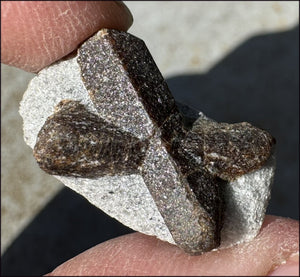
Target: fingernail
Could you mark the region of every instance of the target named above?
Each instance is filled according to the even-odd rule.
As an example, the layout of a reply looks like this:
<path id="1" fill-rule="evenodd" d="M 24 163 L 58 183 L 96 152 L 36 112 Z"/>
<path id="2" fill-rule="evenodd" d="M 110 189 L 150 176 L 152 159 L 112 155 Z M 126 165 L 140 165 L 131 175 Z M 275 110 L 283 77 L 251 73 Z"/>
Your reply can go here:
<path id="1" fill-rule="evenodd" d="M 123 9 L 126 13 L 128 17 L 130 24 L 129 28 L 132 25 L 133 21 L 133 16 L 131 12 L 127 6 L 126 7 L 125 3 L 122 2 L 124 1 L 115 1 L 116 4 L 122 8 L 120 9 Z"/>
<path id="2" fill-rule="evenodd" d="M 272 271 L 272 272 L 267 275 L 270 276 L 299 276 L 299 253 L 294 253 L 296 254 L 291 255 L 286 262 L 283 263 Z"/>

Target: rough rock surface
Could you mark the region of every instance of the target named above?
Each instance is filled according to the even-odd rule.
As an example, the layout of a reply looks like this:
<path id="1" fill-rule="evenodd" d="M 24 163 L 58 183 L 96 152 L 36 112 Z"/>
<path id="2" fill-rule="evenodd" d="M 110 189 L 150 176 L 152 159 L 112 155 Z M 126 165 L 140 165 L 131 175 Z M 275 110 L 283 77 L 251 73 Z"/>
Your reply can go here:
<path id="1" fill-rule="evenodd" d="M 270 157 L 274 141 L 268 133 L 245 123 L 234 125 L 220 124 L 201 116 L 190 129 L 181 115 L 169 90 L 144 43 L 128 33 L 105 29 L 100 31 L 81 46 L 75 58 L 55 64 L 41 71 L 37 77 L 33 79 L 24 95 L 20 108 L 20 112 L 24 120 L 24 139 L 34 150 L 34 154 L 41 168 L 60 179 L 63 183 L 86 197 L 90 202 L 128 226 L 136 230 L 176 244 L 189 253 L 196 254 L 216 248 L 221 244 L 225 246 L 253 238 L 260 228 L 270 194 L 270 186 L 274 172 L 273 159 Z"/>

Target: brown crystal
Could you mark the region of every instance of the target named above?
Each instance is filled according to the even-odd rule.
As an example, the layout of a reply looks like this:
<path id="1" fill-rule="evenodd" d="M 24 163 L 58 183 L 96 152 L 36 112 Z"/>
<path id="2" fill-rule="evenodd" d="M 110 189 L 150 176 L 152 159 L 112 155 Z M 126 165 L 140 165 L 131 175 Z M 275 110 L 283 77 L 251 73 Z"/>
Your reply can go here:
<path id="1" fill-rule="evenodd" d="M 148 145 L 148 141 L 141 141 L 127 133 L 123 132 L 112 125 L 107 123 L 94 114 L 86 110 L 84 106 L 76 101 L 61 101 L 58 105 L 54 114 L 48 118 L 39 133 L 34 149 L 34 155 L 40 167 L 49 174 L 68 176 L 77 176 L 91 178 L 108 175 L 112 175 L 126 173 L 137 173 L 137 169 L 144 157 Z"/>
<path id="2" fill-rule="evenodd" d="M 273 137 L 267 132 L 251 125 L 246 122 L 232 124 L 224 123 L 218 123 L 212 120 L 202 119 L 200 118 L 195 122 L 193 127 L 187 136 L 189 141 L 197 141 L 197 143 L 200 147 L 194 147 L 191 150 L 193 154 L 202 158 L 203 165 L 211 174 L 219 177 L 225 180 L 233 180 L 242 175 L 260 168 L 268 159 L 275 141 Z"/>

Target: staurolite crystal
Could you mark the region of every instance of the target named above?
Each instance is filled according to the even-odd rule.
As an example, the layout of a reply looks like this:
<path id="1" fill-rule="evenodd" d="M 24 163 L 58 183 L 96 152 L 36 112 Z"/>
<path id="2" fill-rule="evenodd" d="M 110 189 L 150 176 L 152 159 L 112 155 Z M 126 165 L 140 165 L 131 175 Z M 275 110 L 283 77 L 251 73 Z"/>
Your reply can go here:
<path id="1" fill-rule="evenodd" d="M 138 168 L 144 159 L 149 141 L 142 141 L 126 132 L 120 130 L 113 125 L 106 122 L 94 114 L 86 110 L 84 106 L 77 101 L 67 100 L 62 100 L 56 108 L 56 112 L 48 118 L 40 132 L 34 148 L 34 155 L 40 167 L 45 171 L 50 174 L 66 176 L 75 176 L 92 178 L 100 176 L 121 174 L 126 171 L 129 174 L 137 173 Z"/>
<path id="2" fill-rule="evenodd" d="M 235 124 L 217 123 L 201 114 L 195 122 L 180 112 L 168 87 L 143 41 L 128 33 L 114 30 L 103 29 L 84 43 L 79 49 L 76 57 L 68 60 L 59 62 L 43 70 L 32 81 L 22 100 L 20 112 L 24 120 L 24 139 L 34 150 L 34 155 L 41 168 L 84 196 L 92 203 L 123 223 L 136 230 L 176 244 L 190 254 L 199 254 L 221 246 L 227 246 L 253 238 L 261 226 L 270 193 L 270 185 L 274 174 L 273 151 L 274 139 L 266 132 L 244 122 Z"/>

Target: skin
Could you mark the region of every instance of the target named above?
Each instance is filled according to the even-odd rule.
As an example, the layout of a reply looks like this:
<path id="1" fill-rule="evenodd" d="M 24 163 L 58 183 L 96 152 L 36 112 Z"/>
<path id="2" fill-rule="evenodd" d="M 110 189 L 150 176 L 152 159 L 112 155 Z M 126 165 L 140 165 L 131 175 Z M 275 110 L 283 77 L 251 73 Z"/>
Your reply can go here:
<path id="1" fill-rule="evenodd" d="M 251 241 L 226 249 L 206 253 L 200 256 L 189 256 L 177 247 L 149 236 L 138 233 L 131 234 L 113 239 L 93 247 L 61 265 L 48 275 L 166 275 L 275 275 L 299 275 L 299 231 L 299 222 L 295 220 L 273 216 L 267 216 L 258 236 Z M 2 36 L 1 45 L 1 62 L 31 72 L 36 72 L 72 52 L 86 39 L 102 27 L 128 30 L 132 23 L 132 16 L 124 4 L 104 1 L 94 2 L 67 1 L 57 2 L 1 1 L 1 32 Z"/>
<path id="2" fill-rule="evenodd" d="M 291 253 L 298 252 L 299 237 L 298 232 L 298 222 L 294 220 L 276 217 L 272 216 L 268 216 L 259 235 L 250 242 L 241 244 L 230 248 L 206 253 L 200 256 L 190 256 L 177 247 L 168 243 L 159 240 L 153 237 L 147 236 L 139 233 L 135 233 L 117 238 L 98 245 L 90 249 L 66 262 L 54 270 L 49 276 L 53 275 L 106 275 L 110 276 L 117 275 L 206 275 L 227 275 L 231 276 L 236 275 L 266 275 L 277 266 L 290 257 Z"/>
<path id="3" fill-rule="evenodd" d="M 71 2 L 67 1 L 56 2 L 48 1 L 1 1 L 1 32 L 2 36 L 1 43 L 1 62 L 32 72 L 36 72 L 48 65 L 65 56 L 77 48 L 79 44 L 85 40 L 98 30 L 104 27 L 126 30 L 131 26 L 133 19 L 127 7 L 121 2 L 115 2 L 105 1 L 101 2 L 93 1 L 89 2 L 83 1 L 75 1 Z"/>

